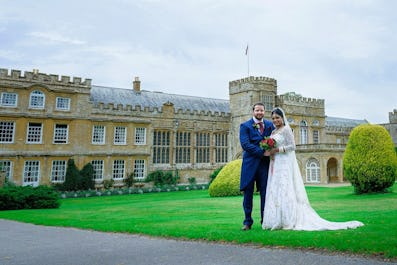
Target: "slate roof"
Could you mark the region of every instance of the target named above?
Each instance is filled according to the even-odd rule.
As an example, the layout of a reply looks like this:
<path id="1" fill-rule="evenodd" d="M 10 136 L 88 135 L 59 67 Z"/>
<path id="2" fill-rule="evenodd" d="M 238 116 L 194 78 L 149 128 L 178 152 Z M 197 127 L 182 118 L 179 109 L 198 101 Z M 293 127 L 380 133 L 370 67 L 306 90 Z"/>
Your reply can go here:
<path id="1" fill-rule="evenodd" d="M 209 111 L 213 113 L 216 112 L 230 114 L 229 105 L 229 100 L 216 99 L 210 98 L 190 96 L 147 91 L 143 90 L 137 92 L 131 89 L 115 88 L 111 87 L 97 86 L 93 85 L 91 88 L 90 100 L 96 105 L 101 102 L 105 104 L 112 103 L 116 105 L 119 104 L 135 106 L 140 105 L 142 109 L 146 107 L 153 108 L 155 107 L 161 109 L 163 104 L 168 102 L 173 103 L 176 111 L 180 109 L 184 111 L 190 110 L 191 111 L 197 110 L 198 111 Z"/>
<path id="2" fill-rule="evenodd" d="M 326 127 L 348 127 L 352 128 L 357 126 L 361 124 L 367 124 L 368 122 L 367 120 L 349 119 L 346 118 L 330 117 L 327 116 L 325 119 L 325 123 Z"/>
<path id="3" fill-rule="evenodd" d="M 216 112 L 230 114 L 229 100 L 217 99 L 201 97 L 182 95 L 171 94 L 160 92 L 155 92 L 143 90 L 137 92 L 132 89 L 127 89 L 110 87 L 98 86 L 92 85 L 90 99 L 96 105 L 99 103 L 107 104 L 112 103 L 115 105 L 122 104 L 123 106 L 130 105 L 133 107 L 140 104 L 142 110 L 145 107 L 161 109 L 164 103 L 168 102 L 174 104 L 175 110 L 190 111 L 209 111 L 213 113 Z M 327 117 L 325 119 L 326 127 L 339 127 L 352 128 L 365 123 L 369 122 L 365 120 L 351 119 L 335 117 Z"/>

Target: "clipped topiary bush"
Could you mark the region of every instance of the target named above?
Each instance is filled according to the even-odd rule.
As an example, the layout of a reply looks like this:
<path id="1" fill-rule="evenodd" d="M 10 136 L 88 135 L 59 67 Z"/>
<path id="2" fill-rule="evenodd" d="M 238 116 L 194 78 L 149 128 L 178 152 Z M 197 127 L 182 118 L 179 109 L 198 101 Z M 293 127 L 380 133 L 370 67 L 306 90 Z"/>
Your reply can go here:
<path id="1" fill-rule="evenodd" d="M 241 159 L 237 159 L 230 162 L 224 166 L 216 177 L 211 183 L 208 190 L 211 197 L 219 197 L 232 196 L 241 195 L 240 188 L 240 177 L 242 161 Z"/>
<path id="2" fill-rule="evenodd" d="M 397 157 L 394 150 L 394 145 L 391 137 L 385 128 L 379 125 L 363 124 L 353 129 L 350 135 L 346 149 L 344 154 L 343 163 L 344 176 L 351 182 L 355 189 L 355 192 L 359 194 L 363 193 L 378 192 L 382 192 L 393 185 L 397 176 Z"/>

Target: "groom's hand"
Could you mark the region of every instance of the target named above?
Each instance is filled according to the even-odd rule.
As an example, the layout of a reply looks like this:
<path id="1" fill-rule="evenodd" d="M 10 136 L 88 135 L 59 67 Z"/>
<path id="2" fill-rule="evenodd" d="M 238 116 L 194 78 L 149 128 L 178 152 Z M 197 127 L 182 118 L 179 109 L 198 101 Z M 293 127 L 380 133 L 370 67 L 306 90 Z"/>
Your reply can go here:
<path id="1" fill-rule="evenodd" d="M 270 156 L 271 155 L 270 151 L 266 150 L 264 154 L 264 156 Z"/>

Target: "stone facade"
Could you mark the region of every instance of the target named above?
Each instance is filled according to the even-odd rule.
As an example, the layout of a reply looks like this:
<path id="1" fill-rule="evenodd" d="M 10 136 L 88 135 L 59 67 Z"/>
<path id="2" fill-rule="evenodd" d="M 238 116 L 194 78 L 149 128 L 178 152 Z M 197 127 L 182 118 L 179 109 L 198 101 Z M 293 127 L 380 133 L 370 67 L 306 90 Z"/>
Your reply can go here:
<path id="1" fill-rule="evenodd" d="M 397 145 L 397 109 L 394 109 L 393 112 L 389 112 L 389 123 L 387 124 L 382 124 L 388 131 L 392 137 L 393 141 L 396 147 Z"/>
<path id="2" fill-rule="evenodd" d="M 251 77 L 229 82 L 229 100 L 195 97 L 142 90 L 139 78 L 135 78 L 132 89 L 124 89 L 91 85 L 91 80 L 65 76 L 43 74 L 36 71 L 22 73 L 16 70 L 0 69 L 0 165 L 6 172 L 8 178 L 18 185 L 36 185 L 63 182 L 67 159 L 74 159 L 78 169 L 91 162 L 96 171 L 95 179 L 98 186 L 108 179 L 115 179 L 115 185 L 123 186 L 123 179 L 131 173 L 138 179 L 144 179 L 148 173 L 157 170 L 170 170 L 177 173 L 185 184 L 191 177 L 200 183 L 208 182 L 210 173 L 233 159 L 241 157 L 241 148 L 239 142 L 239 124 L 251 117 L 253 103 L 260 101 L 265 103 L 268 120 L 272 107 L 279 106 L 284 109 L 294 132 L 297 145 L 297 157 L 305 183 L 343 182 L 342 161 L 343 153 L 351 130 L 356 126 L 367 121 L 329 117 L 325 115 L 324 100 L 307 98 L 294 93 L 277 95 L 277 80 L 265 77 Z M 383 125 L 391 132 L 396 143 L 396 111 L 390 115 L 390 124 Z"/>
<path id="3" fill-rule="evenodd" d="M 104 180 L 113 178 L 116 185 L 123 185 L 123 179 L 132 173 L 138 178 L 144 178 L 150 172 L 157 170 L 171 170 L 178 173 L 182 182 L 187 182 L 189 178 L 195 178 L 198 183 L 208 182 L 210 173 L 228 162 L 228 138 L 230 122 L 230 115 L 227 100 L 210 99 L 167 94 L 141 90 L 139 79 L 134 80 L 133 89 L 122 89 L 92 86 L 90 79 L 73 78 L 42 74 L 37 71 L 22 73 L 13 69 L 10 74 L 7 69 L 0 69 L 0 91 L 1 95 L 0 114 L 0 163 L 7 171 L 8 177 L 18 185 L 35 185 L 62 182 L 67 160 L 71 157 L 80 169 L 89 162 L 93 163 L 97 173 L 96 180 L 98 187 Z M 58 102 L 69 102 L 66 108 L 58 108 Z"/>

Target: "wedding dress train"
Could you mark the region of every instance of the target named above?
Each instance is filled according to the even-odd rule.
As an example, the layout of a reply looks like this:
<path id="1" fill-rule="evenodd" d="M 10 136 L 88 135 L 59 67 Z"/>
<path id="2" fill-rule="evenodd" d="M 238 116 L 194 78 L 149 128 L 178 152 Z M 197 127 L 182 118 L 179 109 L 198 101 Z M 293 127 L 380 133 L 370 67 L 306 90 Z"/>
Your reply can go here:
<path id="1" fill-rule="evenodd" d="M 295 154 L 295 144 L 292 132 L 289 126 L 285 126 L 278 130 L 275 130 L 271 137 L 275 139 L 278 147 L 281 147 L 282 152 L 275 154 L 270 164 L 264 212 L 263 229 L 284 229 L 313 231 L 320 230 L 335 230 L 352 228 L 356 228 L 364 224 L 358 221 L 338 222 L 334 222 L 328 221 L 320 217 L 310 205 L 297 162 Z"/>

